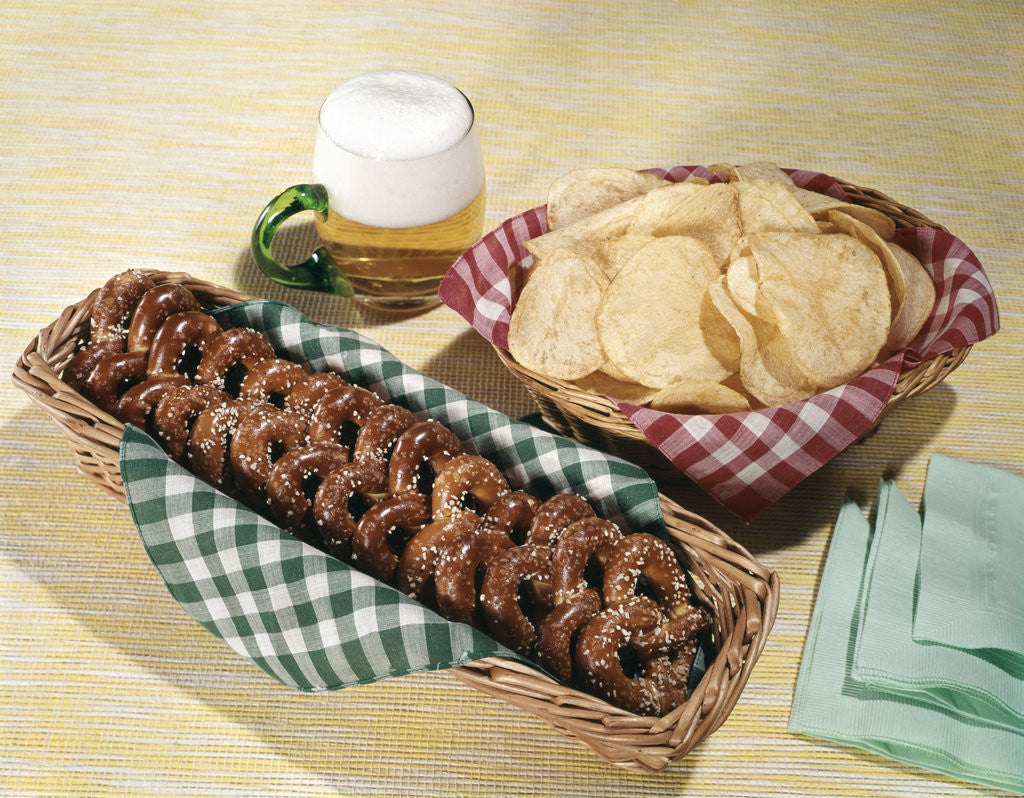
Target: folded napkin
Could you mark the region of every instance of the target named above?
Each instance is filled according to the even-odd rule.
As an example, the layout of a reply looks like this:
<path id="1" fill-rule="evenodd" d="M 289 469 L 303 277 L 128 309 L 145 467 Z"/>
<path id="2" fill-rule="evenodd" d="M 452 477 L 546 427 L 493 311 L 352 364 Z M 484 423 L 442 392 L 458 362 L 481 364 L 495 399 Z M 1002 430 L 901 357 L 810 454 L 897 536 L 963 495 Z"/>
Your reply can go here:
<path id="1" fill-rule="evenodd" d="M 188 614 L 237 652 L 289 687 L 306 691 L 328 690 L 413 672 L 450 667 L 489 656 L 518 657 L 488 636 L 465 625 L 451 623 L 404 594 L 303 543 L 249 509 L 206 484 L 167 457 L 151 437 L 129 425 L 121 441 L 120 466 L 130 510 L 144 546 L 170 592 Z M 646 473 L 637 467 L 504 416 L 407 367 L 380 346 L 354 332 L 312 322 L 290 306 L 273 301 L 254 301 L 231 306 L 214 313 L 227 327 L 246 326 L 264 331 L 280 355 L 308 363 L 316 370 L 333 370 L 409 409 L 420 419 L 432 418 L 449 426 L 463 442 L 466 450 L 486 456 L 499 466 L 514 486 L 545 496 L 570 490 L 590 499 L 599 514 L 633 531 L 665 532 L 657 489 Z"/>
<path id="2" fill-rule="evenodd" d="M 915 591 L 922 544 L 921 519 L 892 483 L 880 484 L 876 525 L 874 531 L 852 500 L 844 501 L 832 538 L 804 650 L 789 725 L 791 732 L 850 745 L 919 767 L 1006 790 L 1024 792 L 1024 727 L 1020 722 L 1024 675 L 962 648 L 916 642 L 912 636 L 916 600 L 940 600 L 942 607 L 975 601 L 971 593 L 958 595 L 948 590 L 925 599 Z M 962 483 L 950 501 L 971 490 L 972 485 Z M 1019 534 L 1019 529 L 1007 528 L 1007 534 Z"/>
<path id="3" fill-rule="evenodd" d="M 819 395 L 781 407 L 724 415 L 690 415 L 666 413 L 620 402 L 616 404 L 646 438 L 683 473 L 741 519 L 748 522 L 862 436 L 882 414 L 900 374 L 924 361 L 993 335 L 1000 325 L 993 289 L 978 259 L 964 243 L 945 231 L 928 228 L 900 228 L 893 241 L 913 253 L 936 278 L 937 300 L 931 316 L 911 346 L 851 382 Z M 524 242 L 547 231 L 546 206 L 539 206 L 509 219 L 481 239 L 452 266 L 438 290 L 442 301 L 463 316 L 491 345 L 507 350 L 507 332 L 514 295 L 509 273 L 531 261 Z M 840 184 L 831 177 L 812 171 L 785 169 L 798 186 L 844 200 L 850 199 Z M 724 179 L 699 165 L 645 170 L 678 183 L 694 175 L 716 182 Z"/>
<path id="4" fill-rule="evenodd" d="M 923 504 L 924 518 L 918 605 L 912 632 L 915 640 L 970 649 L 1024 674 L 1024 477 L 979 464 L 967 463 L 935 454 L 930 461 Z M 973 596 L 975 602 L 951 604 L 940 599 L 948 595 Z"/>

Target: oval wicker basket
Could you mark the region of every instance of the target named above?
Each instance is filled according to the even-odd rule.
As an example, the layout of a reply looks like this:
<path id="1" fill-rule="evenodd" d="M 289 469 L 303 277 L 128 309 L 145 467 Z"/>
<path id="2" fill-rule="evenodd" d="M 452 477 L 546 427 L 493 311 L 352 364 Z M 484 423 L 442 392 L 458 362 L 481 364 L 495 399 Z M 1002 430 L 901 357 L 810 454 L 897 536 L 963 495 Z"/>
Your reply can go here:
<path id="1" fill-rule="evenodd" d="M 736 703 L 765 644 L 780 602 L 778 574 L 758 563 L 749 552 L 716 527 L 663 496 L 662 510 L 673 548 L 693 577 L 696 595 L 712 610 L 714 656 L 688 702 L 662 718 L 639 716 L 613 706 L 600 699 L 558 683 L 529 666 L 500 658 L 487 658 L 449 671 L 463 682 L 540 717 L 563 734 L 584 743 L 609 762 L 640 772 L 657 772 L 682 757 L 723 723 Z M 118 420 L 96 407 L 61 380 L 60 375 L 87 326 L 98 288 L 80 302 L 67 308 L 32 340 L 16 364 L 12 379 L 55 423 L 68 442 L 80 472 L 122 502 L 126 501 L 119 468 L 119 449 L 124 427 Z M 143 270 L 158 284 L 175 283 L 189 288 L 207 309 L 256 298 L 184 274 Z"/>
<path id="2" fill-rule="evenodd" d="M 683 475 L 610 400 L 586 391 L 571 383 L 543 375 L 523 366 L 506 350 L 494 346 L 498 359 L 522 382 L 538 407 L 545 422 L 561 434 L 644 467 L 659 483 L 669 485 L 682 479 Z M 972 347 L 964 346 L 924 362 L 900 375 L 886 407 L 874 426 L 896 405 L 935 386 L 964 361 Z M 898 227 L 927 227 L 948 232 L 945 228 L 916 211 L 873 189 L 865 188 L 837 179 L 853 203 L 876 209 L 892 218 Z"/>

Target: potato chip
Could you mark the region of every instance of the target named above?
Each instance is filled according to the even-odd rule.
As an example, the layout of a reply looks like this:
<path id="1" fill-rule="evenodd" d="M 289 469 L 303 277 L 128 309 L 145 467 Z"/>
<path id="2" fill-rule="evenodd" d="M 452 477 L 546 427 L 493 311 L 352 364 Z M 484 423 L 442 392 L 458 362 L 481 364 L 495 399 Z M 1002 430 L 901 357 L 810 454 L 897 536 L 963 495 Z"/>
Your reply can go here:
<path id="1" fill-rule="evenodd" d="M 712 351 L 718 342 L 706 340 L 701 324 L 701 309 L 706 287 L 718 270 L 708 249 L 695 239 L 687 237 L 667 237 L 651 243 L 638 252 L 607 287 L 597 314 L 597 327 L 601 343 L 609 360 L 633 381 L 655 388 L 663 388 L 685 376 L 719 381 L 733 371 L 718 359 Z"/>
<path id="2" fill-rule="evenodd" d="M 759 276 L 758 316 L 771 319 L 810 378 L 823 388 L 834 387 L 862 373 L 872 362 L 888 336 L 891 309 L 885 273 L 880 260 L 870 248 L 850 236 L 838 234 L 760 233 L 749 237 Z M 762 313 L 762 304 L 771 309 Z"/>
<path id="3" fill-rule="evenodd" d="M 817 222 L 792 194 L 785 184 L 759 178 L 746 182 L 736 183 L 742 229 L 744 234 L 759 232 L 818 232 Z"/>
<path id="4" fill-rule="evenodd" d="M 903 272 L 906 284 L 906 297 L 901 311 L 892 324 L 884 350 L 880 359 L 884 359 L 909 345 L 917 336 L 932 312 L 936 298 L 936 289 L 933 277 L 915 256 L 901 247 L 891 242 L 886 242 L 888 247 L 895 257 Z"/>
<path id="5" fill-rule="evenodd" d="M 669 185 L 669 181 L 652 174 L 621 168 L 593 168 L 574 170 L 555 180 L 549 190 L 547 204 L 547 219 L 549 231 L 559 229 L 632 198 L 643 194 L 659 186 Z"/>
<path id="6" fill-rule="evenodd" d="M 695 185 L 688 189 L 686 183 L 656 190 L 643 197 L 635 218 L 628 228 L 629 232 L 659 236 L 690 236 L 702 242 L 711 252 L 718 267 L 724 267 L 731 251 L 742 233 L 736 188 L 732 184 L 720 183 L 705 186 Z M 677 197 L 683 195 L 682 201 Z"/>
<path id="7" fill-rule="evenodd" d="M 741 182 L 765 181 L 790 186 L 795 186 L 791 177 L 773 162 L 759 161 L 736 166 L 734 170 L 735 174 L 734 181 Z"/>
<path id="8" fill-rule="evenodd" d="M 508 333 L 508 349 L 519 363 L 544 375 L 569 380 L 581 378 L 600 368 L 605 358 L 595 327 L 595 319 L 606 280 L 598 267 L 573 251 L 562 249 L 535 265 L 511 315 Z"/>
<path id="9" fill-rule="evenodd" d="M 560 248 L 572 248 L 583 243 L 619 237 L 625 234 L 643 198 L 635 197 L 561 228 L 547 233 L 525 242 L 526 249 L 537 258 L 543 260 Z"/>
<path id="10" fill-rule="evenodd" d="M 726 272 L 726 286 L 733 301 L 748 314 L 757 315 L 756 302 L 758 290 L 756 262 L 752 255 L 732 258 Z"/>
<path id="11" fill-rule="evenodd" d="M 632 234 L 628 233 L 619 237 L 589 242 L 581 242 L 576 246 L 576 250 L 590 257 L 602 270 L 609 280 L 613 279 L 625 264 L 643 247 L 656 240 L 654 236 L 643 234 Z"/>
<path id="12" fill-rule="evenodd" d="M 681 379 L 658 391 L 649 400 L 649 406 L 653 409 L 671 413 L 703 414 L 721 414 L 747 411 L 751 409 L 748 399 L 740 393 L 718 382 L 696 379 Z"/>
<path id="13" fill-rule="evenodd" d="M 830 211 L 828 217 L 835 229 L 859 240 L 871 249 L 880 260 L 885 270 L 890 296 L 891 322 L 895 322 L 902 312 L 906 297 L 907 288 L 904 270 L 893 252 L 886 243 L 870 226 L 858 219 L 840 211 Z"/>
<path id="14" fill-rule="evenodd" d="M 608 397 L 640 406 L 646 405 L 658 391 L 651 388 L 632 381 L 617 379 L 601 369 L 575 381 L 575 385 L 581 389 L 597 395 Z"/>
<path id="15" fill-rule="evenodd" d="M 858 219 L 871 227 L 885 240 L 891 240 L 895 230 L 895 224 L 893 220 L 881 212 L 869 207 L 856 205 L 816 192 L 794 186 L 790 190 L 793 195 L 816 220 L 827 218 L 828 212 L 832 210 L 839 210 Z"/>
<path id="16" fill-rule="evenodd" d="M 809 397 L 817 392 L 817 385 L 804 372 L 797 362 L 789 345 L 780 335 L 775 326 L 757 317 L 744 313 L 729 296 L 722 278 L 708 286 L 708 297 L 714 307 L 735 332 L 740 350 L 739 373 L 743 388 L 765 406 L 783 405 Z"/>

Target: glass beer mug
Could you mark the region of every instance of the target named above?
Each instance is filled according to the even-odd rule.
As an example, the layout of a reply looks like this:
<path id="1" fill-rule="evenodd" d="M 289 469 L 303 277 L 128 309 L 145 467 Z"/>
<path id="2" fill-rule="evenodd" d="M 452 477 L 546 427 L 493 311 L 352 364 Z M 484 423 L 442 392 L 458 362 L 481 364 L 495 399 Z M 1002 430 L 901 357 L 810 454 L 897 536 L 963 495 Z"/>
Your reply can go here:
<path id="1" fill-rule="evenodd" d="M 485 184 L 482 154 L 472 105 L 462 92 L 442 79 L 420 72 L 386 70 L 360 75 L 341 85 L 327 97 L 319 113 L 311 182 L 288 188 L 270 202 L 252 230 L 252 251 L 256 263 L 267 276 L 290 287 L 331 292 L 352 297 L 366 305 L 383 310 L 414 311 L 438 304 L 437 289 L 448 267 L 482 235 Z M 279 264 L 271 254 L 271 241 L 284 220 L 304 210 L 316 211 L 316 230 L 323 243 L 304 263 L 292 266 Z"/>

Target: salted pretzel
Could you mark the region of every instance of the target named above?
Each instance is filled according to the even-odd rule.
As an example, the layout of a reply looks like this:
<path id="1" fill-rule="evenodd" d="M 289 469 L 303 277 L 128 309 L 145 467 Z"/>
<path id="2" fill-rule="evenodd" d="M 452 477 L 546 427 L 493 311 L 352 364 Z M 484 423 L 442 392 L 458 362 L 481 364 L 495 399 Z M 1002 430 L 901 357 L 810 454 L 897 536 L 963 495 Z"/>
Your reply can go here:
<path id="1" fill-rule="evenodd" d="M 520 653 L 528 654 L 536 637 L 536 631 L 533 620 L 527 617 L 519 603 L 520 590 L 523 583 L 550 584 L 551 576 L 551 549 L 546 546 L 528 543 L 507 550 L 492 561 L 487 568 L 483 581 L 479 600 L 485 616 L 490 633 L 501 643 Z M 535 618 L 543 615 L 545 607 L 535 606 L 532 613 Z"/>
<path id="2" fill-rule="evenodd" d="M 196 476 L 225 493 L 232 496 L 236 494 L 235 480 L 229 454 L 229 446 L 242 420 L 255 407 L 252 403 L 233 399 L 215 404 L 202 411 L 193 422 L 188 441 L 188 465 Z"/>
<path id="3" fill-rule="evenodd" d="M 326 391 L 315 405 L 309 424 L 309 439 L 314 442 L 335 442 L 346 446 L 350 452 L 355 443 L 358 430 L 370 412 L 383 403 L 378 395 L 364 388 L 348 385 Z"/>
<path id="4" fill-rule="evenodd" d="M 357 462 L 376 462 L 386 466 L 393 448 L 399 436 L 416 422 L 416 417 L 408 410 L 395 404 L 383 404 L 369 411 L 358 431 L 351 458 Z"/>
<path id="5" fill-rule="evenodd" d="M 448 428 L 434 420 L 415 423 L 399 436 L 395 443 L 388 465 L 388 489 L 392 494 L 413 490 L 429 494 L 434 479 L 447 462 L 463 452 L 461 442 Z"/>
<path id="6" fill-rule="evenodd" d="M 130 423 L 145 431 L 151 431 L 152 418 L 157 402 L 173 387 L 189 384 L 188 378 L 182 374 L 150 377 L 126 390 L 117 400 L 113 415 L 124 424 Z"/>
<path id="7" fill-rule="evenodd" d="M 359 519 L 368 508 L 385 496 L 385 475 L 383 469 L 373 464 L 350 462 L 330 472 L 322 481 L 313 499 L 313 510 L 317 531 L 328 551 L 340 559 L 348 561 L 351 555 L 352 538 L 355 533 Z"/>
<path id="8" fill-rule="evenodd" d="M 170 388 L 157 402 L 153 412 L 152 426 L 156 436 L 172 459 L 180 461 L 185 459 L 188 441 L 195 420 L 203 411 L 214 405 L 220 404 L 229 398 L 226 393 L 211 385 L 186 384 Z"/>
<path id="9" fill-rule="evenodd" d="M 478 515 L 485 515 L 497 499 L 508 492 L 508 483 L 491 461 L 477 455 L 462 454 L 449 460 L 436 475 L 431 492 L 431 505 L 433 518 L 441 519 L 472 512 Z"/>
<path id="10" fill-rule="evenodd" d="M 669 679 L 670 673 L 659 665 L 654 673 L 646 673 L 641 662 L 641 671 L 637 676 L 626 672 L 619 652 L 632 648 L 638 639 L 655 631 L 663 621 L 664 615 L 653 601 L 644 597 L 635 597 L 629 601 L 601 611 L 585 623 L 579 633 L 575 651 L 575 664 L 585 686 L 598 695 L 632 712 L 642 715 L 663 715 L 686 700 L 685 683 Z"/>
<path id="11" fill-rule="evenodd" d="M 255 506 L 266 506 L 265 489 L 272 469 L 277 460 L 286 452 L 299 447 L 306 442 L 306 420 L 299 415 L 278 409 L 269 404 L 261 404 L 249 411 L 238 425 L 231 441 L 229 455 L 236 486 L 247 502 Z"/>
<path id="12" fill-rule="evenodd" d="M 611 607 L 623 604 L 635 595 L 641 576 L 653 592 L 659 604 L 670 618 L 676 618 L 688 612 L 692 606 L 690 590 L 683 570 L 675 556 L 666 543 L 650 533 L 637 533 L 624 537 L 609 555 L 604 572 L 603 590 L 605 605 Z"/>
<path id="13" fill-rule="evenodd" d="M 180 312 L 201 310 L 201 305 L 192 293 L 187 289 L 177 284 L 166 284 L 152 287 L 143 294 L 132 314 L 127 334 L 126 350 L 149 352 L 152 340 L 158 330 L 169 317 Z"/>
<path id="14" fill-rule="evenodd" d="M 498 496 L 488 509 L 481 524 L 482 528 L 499 530 L 516 544 L 524 543 L 533 517 L 541 503 L 539 499 L 524 491 L 511 491 Z"/>
<path id="15" fill-rule="evenodd" d="M 501 554 L 516 545 L 505 533 L 494 529 L 471 529 L 458 536 L 442 548 L 437 558 L 434 570 L 434 580 L 437 606 L 442 615 L 449 620 L 480 627 L 482 623 L 482 616 L 478 612 L 478 582 L 486 572 L 489 565 Z"/>
<path id="16" fill-rule="evenodd" d="M 331 443 L 313 443 L 287 451 L 274 463 L 267 480 L 266 491 L 270 514 L 279 525 L 306 542 L 315 544 L 320 540 L 312 510 L 312 498 L 327 475 L 349 462 L 348 453 L 345 447 Z"/>
<path id="17" fill-rule="evenodd" d="M 467 532 L 472 532 L 480 524 L 480 518 L 474 514 L 469 513 L 462 515 L 429 523 L 413 536 L 406 544 L 399 558 L 395 573 L 395 587 L 402 592 L 416 598 L 424 604 L 432 604 L 436 596 L 435 573 L 438 556 L 445 547 Z"/>
<path id="18" fill-rule="evenodd" d="M 109 279 L 98 291 L 92 309 L 90 323 L 90 340 L 94 343 L 113 340 L 119 342 L 122 350 L 132 315 L 143 295 L 156 285 L 152 279 L 135 270 L 127 270 Z"/>
<path id="19" fill-rule="evenodd" d="M 380 580 L 391 583 L 399 561 L 392 548 L 403 551 L 406 542 L 430 520 L 430 510 L 427 497 L 417 492 L 407 492 L 386 497 L 369 507 L 359 520 L 352 538 L 351 560 L 354 565 Z M 392 534 L 401 537 L 397 544 L 392 543 Z"/>
<path id="20" fill-rule="evenodd" d="M 595 565 L 602 574 L 610 556 L 623 537 L 618 527 L 609 521 L 595 516 L 588 516 L 572 522 L 560 536 L 552 554 L 552 579 L 555 605 L 560 604 L 581 594 L 588 589 L 588 569 Z"/>
<path id="21" fill-rule="evenodd" d="M 199 360 L 210 344 L 222 331 L 216 320 L 199 310 L 186 310 L 169 316 L 152 336 L 147 363 L 147 377 L 154 377 L 184 374 L 194 377 Z"/>
<path id="22" fill-rule="evenodd" d="M 121 337 L 103 339 L 85 344 L 74 353 L 64 368 L 61 377 L 63 381 L 76 391 L 83 391 L 86 381 L 103 359 L 111 355 L 118 354 L 124 351 L 124 343 Z"/>
<path id="23" fill-rule="evenodd" d="M 540 545 L 553 546 L 564 530 L 574 521 L 596 514 L 588 502 L 576 494 L 556 494 L 543 503 L 534 514 L 527 535 L 527 542 Z"/>
<path id="24" fill-rule="evenodd" d="M 306 376 L 307 372 L 298 364 L 279 358 L 268 358 L 250 368 L 241 382 L 238 393 L 238 398 L 243 400 L 271 404 L 279 408 L 284 408 L 286 398 Z"/>
<path id="25" fill-rule="evenodd" d="M 247 371 L 262 361 L 276 356 L 272 346 L 265 336 L 253 329 L 240 327 L 223 331 L 209 344 L 196 369 L 195 382 L 211 384 L 226 390 L 237 398 L 237 387 L 230 378 L 235 376 L 236 369 L 242 372 L 237 378 L 239 384 Z"/>
<path id="26" fill-rule="evenodd" d="M 343 378 L 334 372 L 316 372 L 305 376 L 296 384 L 284 399 L 284 409 L 309 417 L 312 413 L 317 403 L 327 391 L 336 388 L 340 388 L 350 384 Z"/>
<path id="27" fill-rule="evenodd" d="M 538 625 L 535 647 L 535 654 L 539 664 L 565 683 L 571 683 L 573 676 L 573 655 L 575 638 L 581 628 L 602 609 L 601 595 L 595 590 L 588 588 L 557 603 Z"/>
<path id="28" fill-rule="evenodd" d="M 116 404 L 125 391 L 146 379 L 146 354 L 142 352 L 119 352 L 102 358 L 96 365 L 85 381 L 82 390 L 84 396 L 107 413 L 114 414 L 116 410 Z"/>

